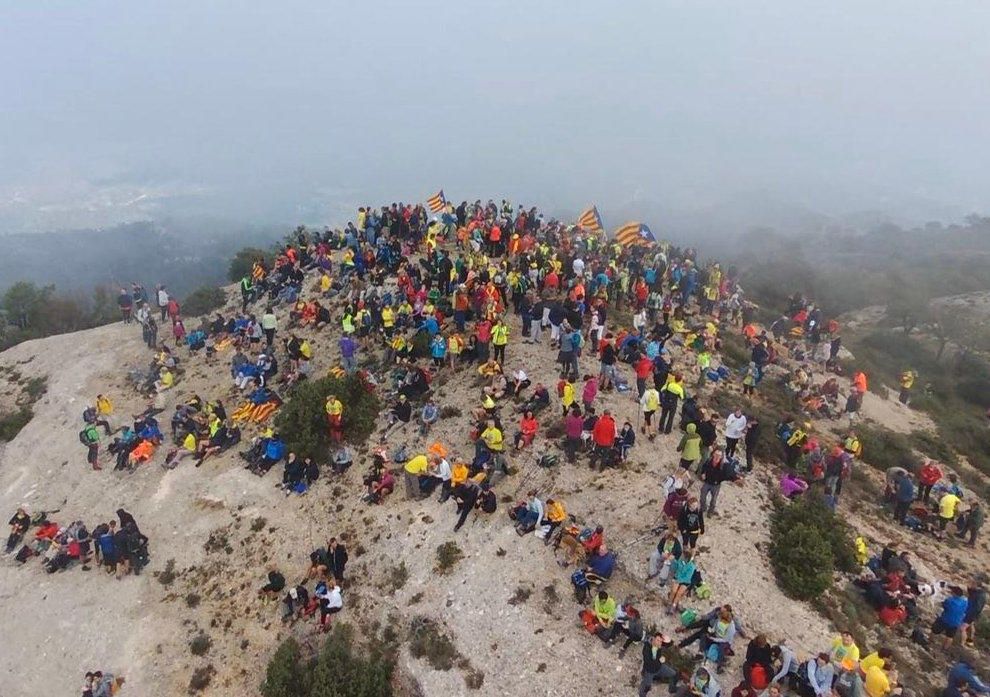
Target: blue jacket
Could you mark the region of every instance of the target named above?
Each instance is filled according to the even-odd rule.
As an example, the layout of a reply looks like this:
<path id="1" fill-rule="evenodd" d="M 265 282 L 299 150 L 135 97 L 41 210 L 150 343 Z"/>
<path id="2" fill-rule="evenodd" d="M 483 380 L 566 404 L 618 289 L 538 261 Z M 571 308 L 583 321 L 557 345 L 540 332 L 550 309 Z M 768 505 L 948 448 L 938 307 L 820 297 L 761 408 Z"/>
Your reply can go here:
<path id="1" fill-rule="evenodd" d="M 98 540 L 99 547 L 102 554 L 112 554 L 114 551 L 114 543 L 113 534 L 109 533 L 100 536 Z"/>
<path id="2" fill-rule="evenodd" d="M 604 578 L 608 578 L 613 574 L 615 563 L 615 555 L 610 551 L 603 555 L 593 554 L 588 561 L 587 565 L 591 572 Z"/>
<path id="3" fill-rule="evenodd" d="M 277 461 L 281 460 L 285 453 L 285 445 L 279 440 L 273 438 L 267 443 L 265 450 L 265 457 L 270 460 L 278 462 Z"/>
<path id="4" fill-rule="evenodd" d="M 963 623 L 968 605 L 968 601 L 965 597 L 953 596 L 943 601 L 943 610 L 940 618 L 942 623 L 947 627 L 952 628 L 957 628 Z"/>
<path id="5" fill-rule="evenodd" d="M 902 476 L 897 482 L 896 491 L 896 497 L 899 502 L 910 502 L 914 500 L 915 496 L 915 489 L 913 483 L 906 476 Z"/>
<path id="6" fill-rule="evenodd" d="M 965 683 L 969 688 L 978 693 L 983 694 L 990 694 L 990 686 L 982 682 L 968 663 L 961 661 L 951 667 L 948 674 L 948 682 L 950 687 L 961 682 Z"/>

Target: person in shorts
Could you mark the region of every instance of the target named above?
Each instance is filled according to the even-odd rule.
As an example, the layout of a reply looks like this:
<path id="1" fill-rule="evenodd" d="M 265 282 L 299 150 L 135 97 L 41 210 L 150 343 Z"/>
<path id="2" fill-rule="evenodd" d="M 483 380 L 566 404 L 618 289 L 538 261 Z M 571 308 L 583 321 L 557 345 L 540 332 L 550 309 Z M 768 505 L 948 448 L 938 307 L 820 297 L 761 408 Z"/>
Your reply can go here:
<path id="1" fill-rule="evenodd" d="M 968 607 L 968 601 L 964 588 L 952 585 L 949 589 L 950 596 L 942 602 L 942 612 L 932 626 L 932 635 L 943 635 L 943 648 L 948 649 L 951 645 L 965 619 Z"/>

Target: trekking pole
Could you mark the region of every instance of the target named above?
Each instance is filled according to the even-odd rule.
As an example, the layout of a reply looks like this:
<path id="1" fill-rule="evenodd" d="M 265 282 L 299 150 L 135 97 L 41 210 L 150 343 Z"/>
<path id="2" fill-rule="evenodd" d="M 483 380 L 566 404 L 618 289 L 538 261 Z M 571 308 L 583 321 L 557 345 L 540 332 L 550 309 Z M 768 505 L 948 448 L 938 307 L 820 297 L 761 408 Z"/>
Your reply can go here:
<path id="1" fill-rule="evenodd" d="M 650 528 L 648 532 L 635 538 L 631 541 L 626 543 L 624 546 L 626 548 L 630 547 L 659 533 L 654 532 L 657 528 L 659 523 L 662 522 L 663 516 L 660 516 Z"/>

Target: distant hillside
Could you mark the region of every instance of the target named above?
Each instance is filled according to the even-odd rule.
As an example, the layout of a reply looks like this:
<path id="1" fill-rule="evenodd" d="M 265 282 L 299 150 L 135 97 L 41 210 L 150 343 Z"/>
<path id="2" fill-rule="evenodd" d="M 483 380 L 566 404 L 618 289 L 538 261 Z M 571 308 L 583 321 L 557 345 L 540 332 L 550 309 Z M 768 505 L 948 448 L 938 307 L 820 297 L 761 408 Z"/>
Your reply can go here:
<path id="1" fill-rule="evenodd" d="M 789 231 L 766 228 L 752 229 L 725 246 L 731 253 L 723 256 L 739 267 L 748 296 L 762 303 L 780 307 L 786 295 L 798 290 L 819 303 L 830 313 L 836 314 L 871 305 L 906 304 L 918 306 L 938 297 L 990 290 L 990 217 L 971 216 L 962 224 L 931 223 L 908 230 L 892 224 L 881 225 L 864 234 L 839 228 L 815 233 L 796 234 Z"/>
<path id="2" fill-rule="evenodd" d="M 54 284 L 59 291 L 91 291 L 97 285 L 115 286 L 126 282 L 137 281 L 146 285 L 164 281 L 176 295 L 182 296 L 203 285 L 225 283 L 229 260 L 237 250 L 246 246 L 267 245 L 280 237 L 285 231 L 273 226 L 236 225 L 218 221 L 166 220 L 160 223 L 142 222 L 120 225 L 111 228 L 8 235 L 1 237 L 4 254 L 0 256 L 0 293 L 19 281 L 29 281 L 41 285 Z"/>

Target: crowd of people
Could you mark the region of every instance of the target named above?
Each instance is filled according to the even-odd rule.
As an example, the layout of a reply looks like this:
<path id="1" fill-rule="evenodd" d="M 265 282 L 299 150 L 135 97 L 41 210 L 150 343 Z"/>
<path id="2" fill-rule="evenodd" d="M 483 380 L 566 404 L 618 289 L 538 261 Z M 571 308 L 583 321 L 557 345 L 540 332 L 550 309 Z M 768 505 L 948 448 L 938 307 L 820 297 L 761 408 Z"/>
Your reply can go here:
<path id="1" fill-rule="evenodd" d="M 724 605 L 701 617 L 684 616 L 686 599 L 707 600 L 713 592 L 702 575 L 699 539 L 719 513 L 724 484 L 745 485 L 761 443 L 762 426 L 756 414 L 737 407 L 723 413 L 702 407 L 707 385 L 727 385 L 744 399 L 758 399 L 766 379 L 780 379 L 793 396 L 793 414 L 782 415 L 775 428 L 786 466 L 779 489 L 787 499 L 818 492 L 834 507 L 863 449 L 854 427 L 868 378 L 860 372 L 843 388 L 840 324 L 797 293 L 781 317 L 763 329 L 732 268 L 698 260 L 695 250 L 607 239 L 600 229 L 568 225 L 521 206 L 478 201 L 444 205 L 431 216 L 422 205 L 359 208 L 357 220 L 341 231 L 298 229 L 269 264 L 260 258 L 240 281 L 241 311 L 206 319 L 187 333 L 179 305 L 159 286 L 154 299 L 161 321 L 172 320 L 174 343 L 208 359 L 230 351 L 231 394 L 244 401 L 229 415 L 219 398 L 205 401 L 194 395 L 176 404 L 166 467 L 191 459 L 197 464 L 240 441 L 240 424 L 257 424 L 257 435 L 243 455 L 249 469 L 261 476 L 280 464 L 285 492 L 303 493 L 316 482 L 322 462 L 297 457 L 267 423 L 293 385 L 312 376 L 317 332 L 335 326 L 341 373 L 358 373 L 389 403 L 386 423 L 363 483 L 366 502 L 386 504 L 401 473 L 406 499 L 455 503 L 455 532 L 477 511 L 489 515 L 498 509 L 497 487 L 521 451 L 546 450 L 532 459 L 553 467 L 550 430 L 561 429 L 560 446 L 568 465 L 581 460 L 599 471 L 621 465 L 637 447 L 676 432 L 678 468 L 667 477 L 656 551 L 649 560 L 649 578 L 667 586 L 666 609 L 700 646 L 703 665 L 691 676 L 672 675 L 664 656 L 673 639 L 644 631 L 639 607 L 615 601 L 604 588 L 619 563 L 600 528 L 580 528 L 570 522 L 563 501 L 534 492 L 508 510 L 518 533 L 540 536 L 575 567 L 571 580 L 581 601 L 591 598 L 584 625 L 608 644 L 620 636 L 643 645 L 643 696 L 657 679 L 670 682 L 679 694 L 717 697 L 719 673 L 737 637 L 747 636 L 732 609 Z M 792 688 L 808 696 L 828 697 L 833 682 L 880 697 L 895 688 L 889 657 L 860 662 L 843 635 L 830 650 L 799 664 L 785 644 L 754 636 L 747 651 L 744 683 L 732 691 L 734 697 Z M 138 287 L 120 294 L 125 323 L 135 314 L 155 358 L 134 380 L 148 395 L 172 392 L 183 373 L 177 353 L 159 339 L 148 296 Z M 287 621 L 319 609 L 322 627 L 342 606 L 339 575 L 315 561 L 317 586 L 311 593 L 304 582 L 286 590 L 285 578 L 273 569 L 262 594 L 280 598 Z M 468 443 L 443 443 L 430 436 L 442 413 L 430 387 L 437 375 L 454 371 L 473 376 L 478 406 L 467 414 Z M 327 464 L 342 473 L 354 461 L 344 442 L 349 406 L 330 393 L 326 397 L 326 427 L 334 445 Z M 139 443 L 117 462 L 132 467 L 151 458 L 163 438 L 150 409 L 117 448 Z M 99 469 L 99 427 L 109 436 L 111 410 L 97 401 L 84 430 L 91 465 Z M 522 344 L 548 352 L 558 374 L 538 377 L 517 351 Z M 723 343 L 729 334 L 743 338 L 748 360 L 734 370 L 723 359 Z M 814 428 L 813 420 L 846 417 L 850 424 L 838 441 Z M 961 532 L 974 543 L 983 519 L 979 506 L 970 506 Z M 390 452 L 389 440 L 413 431 L 424 446 Z M 906 524 L 913 509 L 903 510 L 903 476 L 892 488 L 897 519 Z M 634 399 L 635 420 L 618 418 L 613 404 Z M 380 356 L 380 378 L 358 368 L 362 358 Z M 907 405 L 916 374 L 904 371 L 900 401 Z M 927 504 L 939 480 L 911 495 Z M 960 493 L 939 493 L 940 512 Z"/>
<path id="2" fill-rule="evenodd" d="M 32 516 L 26 506 L 21 506 L 9 521 L 10 531 L 5 548 L 5 554 L 13 554 L 16 561 L 22 565 L 36 556 L 47 573 L 57 573 L 77 565 L 82 571 L 89 571 L 94 565 L 119 579 L 128 574 L 138 575 L 149 561 L 148 538 L 142 534 L 133 516 L 121 507 L 116 513 L 118 520 L 100 521 L 90 529 L 83 521 L 77 520 L 63 526 L 50 517 L 59 511 L 41 512 Z"/>
<path id="3" fill-rule="evenodd" d="M 313 551 L 310 555 L 310 563 L 297 583 L 288 585 L 285 576 L 273 566 L 269 568 L 266 583 L 258 590 L 259 597 L 279 602 L 281 618 L 284 623 L 293 624 L 302 619 L 310 617 L 318 618 L 317 625 L 319 631 L 326 632 L 330 629 L 333 616 L 344 609 L 342 589 L 345 579 L 345 570 L 349 557 L 345 545 L 335 537 L 331 537 L 324 546 Z M 313 583 L 312 591 L 308 586 Z"/>

